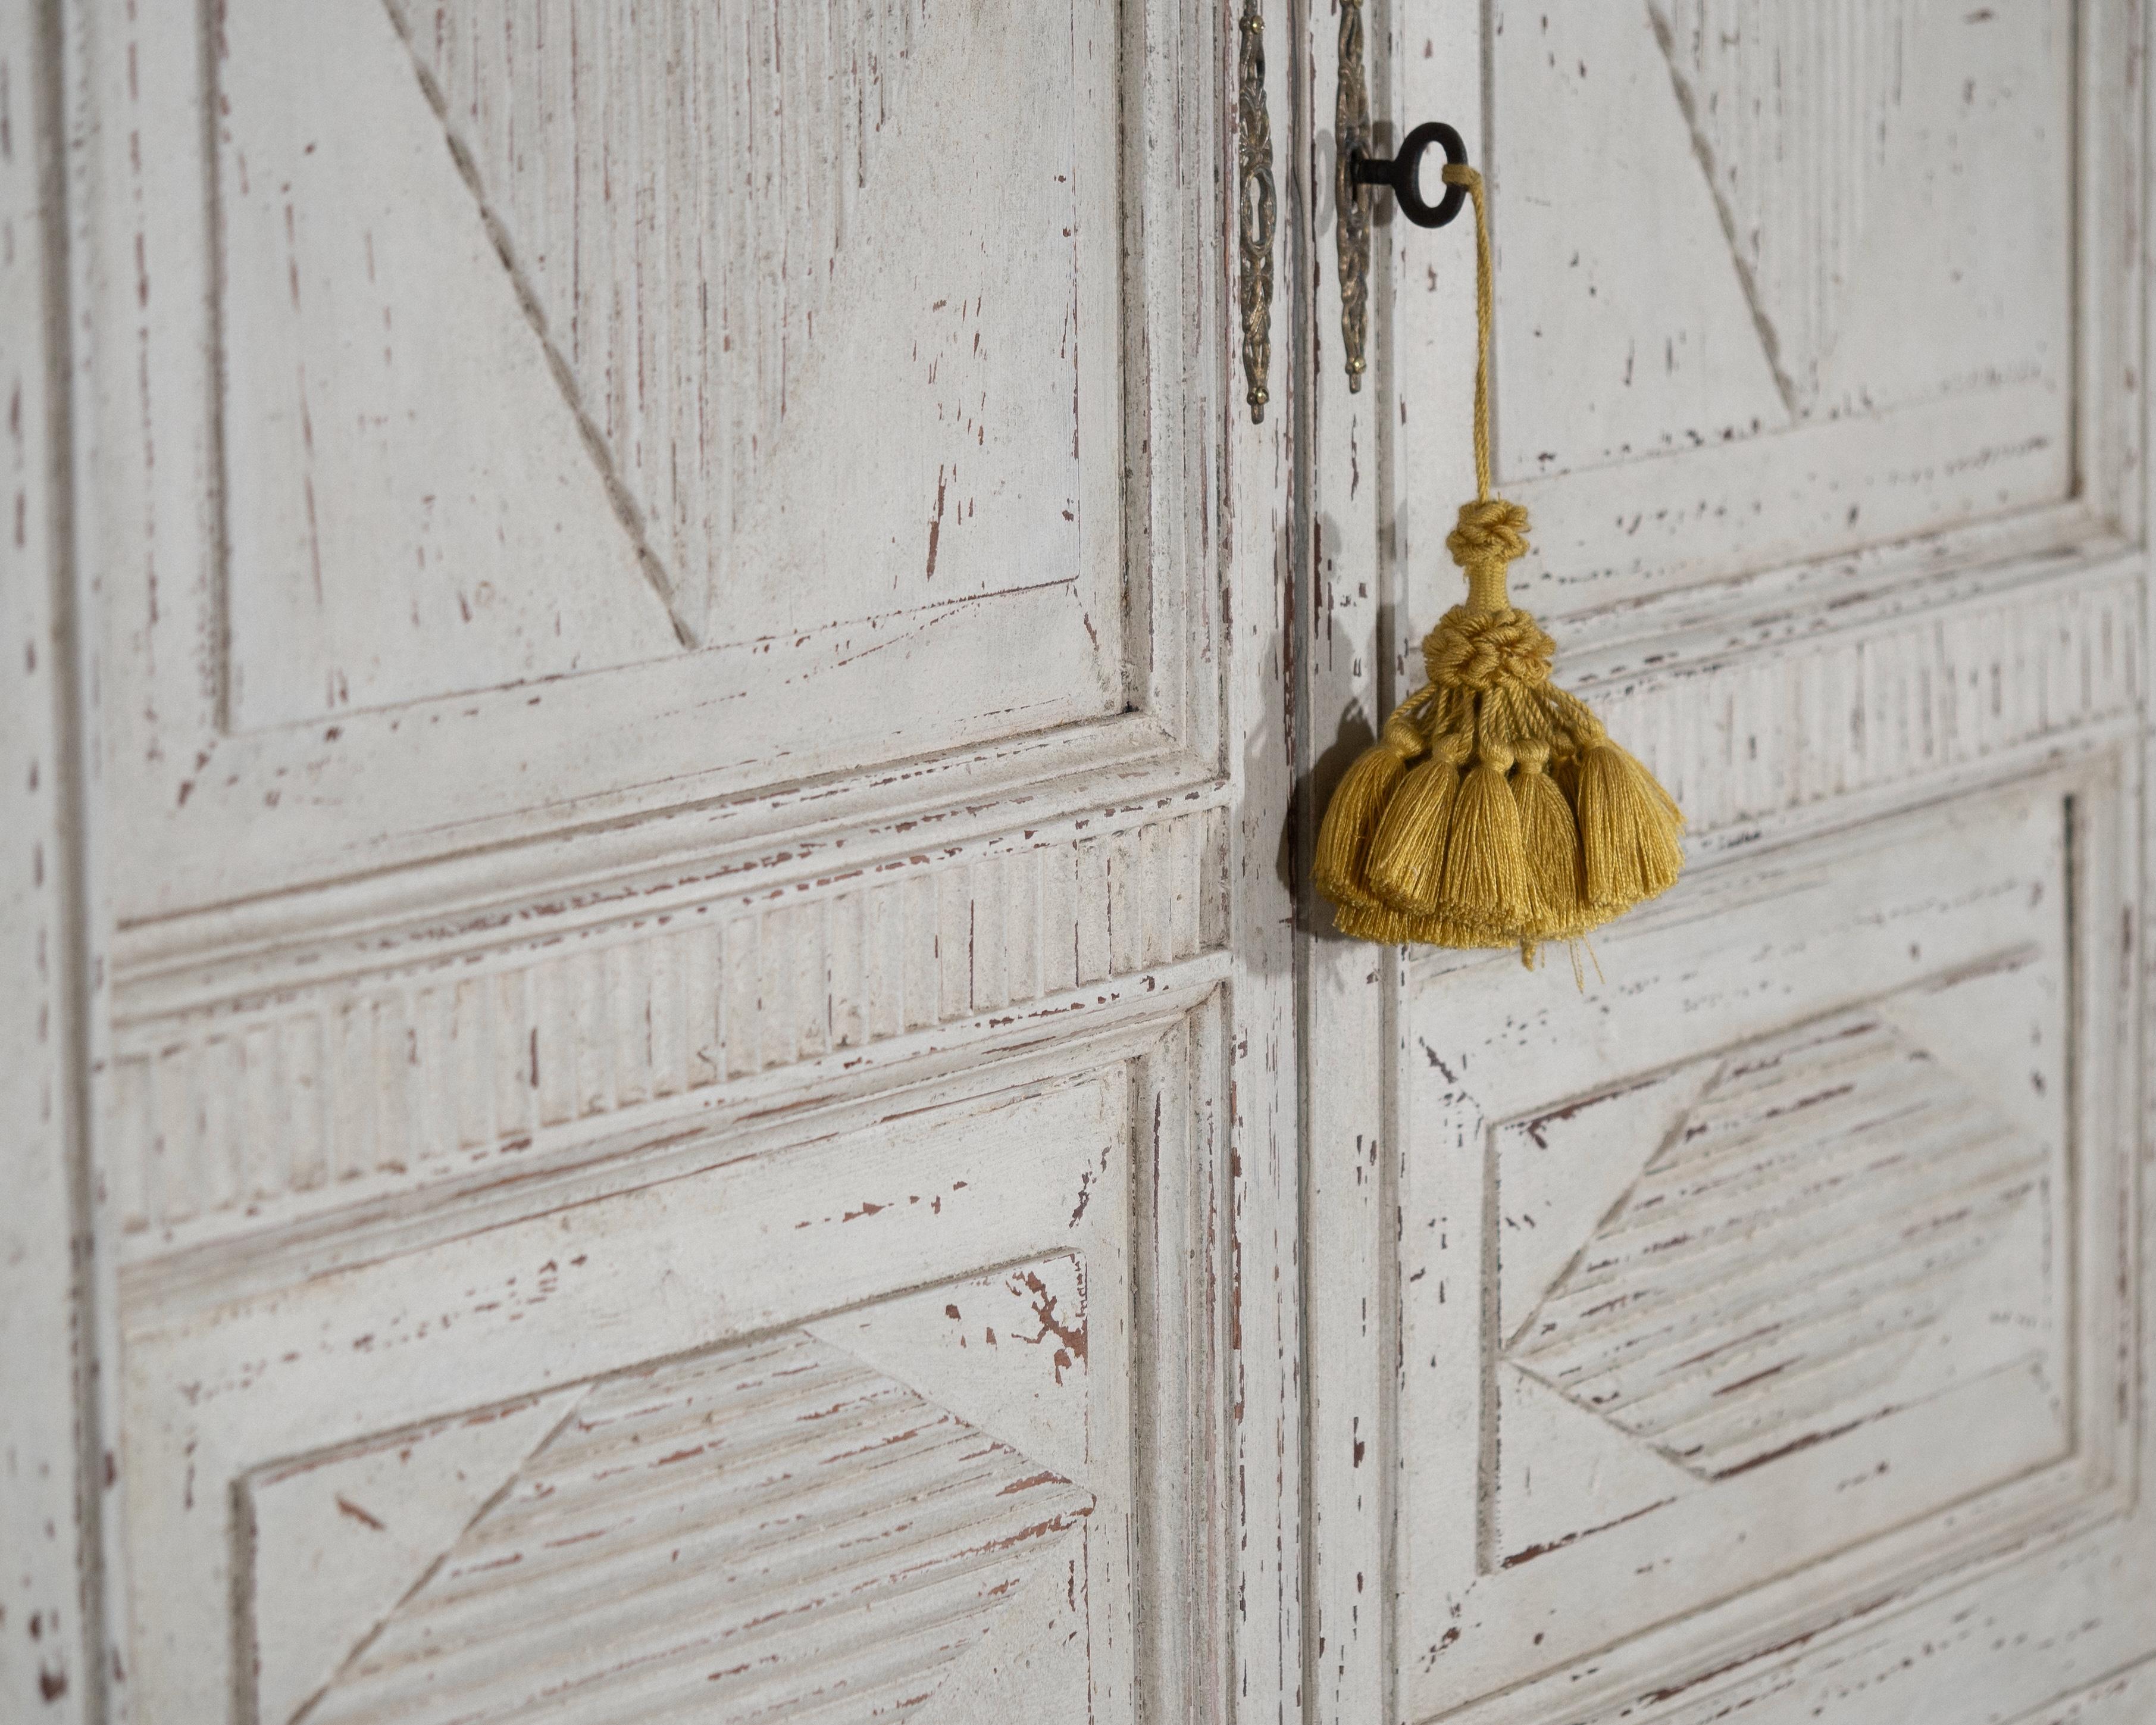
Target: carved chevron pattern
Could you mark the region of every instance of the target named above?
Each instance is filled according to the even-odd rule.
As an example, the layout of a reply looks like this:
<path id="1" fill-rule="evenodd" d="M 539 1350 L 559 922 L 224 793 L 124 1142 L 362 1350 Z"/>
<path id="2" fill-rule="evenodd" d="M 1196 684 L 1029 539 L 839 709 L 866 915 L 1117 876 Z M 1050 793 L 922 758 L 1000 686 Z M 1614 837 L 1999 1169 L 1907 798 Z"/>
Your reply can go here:
<path id="1" fill-rule="evenodd" d="M 1884 167 L 1889 130 L 1902 90 L 1907 0 L 1655 0 L 1649 10 L 1784 400 L 1799 415 L 1814 407 L 1865 231 L 1868 188 Z"/>
<path id="2" fill-rule="evenodd" d="M 1888 1385 L 1953 1299 L 1958 1276 L 1986 1254 L 2041 1178 L 2041 1147 L 1876 1013 L 1852 1010 L 1748 1047 L 1731 1057 L 1507 1347 L 1506 1357 L 1529 1373 L 1702 1476 L 1727 1477 L 1832 1434 L 1839 1409 Z"/>
<path id="3" fill-rule="evenodd" d="M 682 614 L 699 619 L 706 579 L 726 567 L 727 541 L 757 489 L 829 299 L 830 260 L 848 241 L 880 136 L 896 116 L 928 16 L 927 0 L 760 0 L 715 6 L 653 4 L 651 0 L 387 0 L 570 387 Z"/>
<path id="4" fill-rule="evenodd" d="M 952 1661 L 978 1643 L 1034 1568 L 1091 1514 L 1091 1494 L 836 1347 L 798 1332 L 600 1382 L 555 1427 L 389 1613 L 295 1717 L 315 1725 L 475 1725 L 566 1707 L 586 1720 L 839 1721 L 902 1719 L 932 1697 Z"/>

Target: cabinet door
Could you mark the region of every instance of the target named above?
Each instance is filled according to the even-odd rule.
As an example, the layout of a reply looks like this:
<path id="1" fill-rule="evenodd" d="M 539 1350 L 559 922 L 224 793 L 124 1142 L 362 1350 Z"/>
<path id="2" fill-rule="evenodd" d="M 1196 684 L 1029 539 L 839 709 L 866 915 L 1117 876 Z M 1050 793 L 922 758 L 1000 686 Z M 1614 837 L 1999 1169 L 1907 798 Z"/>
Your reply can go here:
<path id="1" fill-rule="evenodd" d="M 1679 0 L 1543 6 L 1373 9 L 1370 44 L 1394 133 L 1430 116 L 1460 124 L 1490 178 L 1496 254 L 1496 445 L 1500 486 L 1535 522 L 1512 591 L 1556 635 L 1558 671 L 1655 769 L 1690 814 L 1690 873 L 1667 897 L 1533 973 L 1513 957 L 1383 952 L 1312 932 L 1313 1699 L 1318 1717 L 1342 1721 L 1922 1721 L 2132 1717 L 2156 1637 L 2156 1529 L 2136 1479 L 2150 1456 L 2144 1348 L 2146 547 L 2142 457 L 2143 9 L 2104 0 L 1991 6 Z M 1337 304 L 1312 308 L 1322 544 L 1310 706 L 1321 790 L 1381 706 L 1408 690 L 1416 638 L 1458 591 L 1440 542 L 1468 485 L 1474 257 L 1464 227 L 1436 233 L 1383 226 L 1371 382 L 1351 396 L 1337 362 Z M 1327 112 L 1336 39 L 1314 38 L 1312 100 Z"/>
<path id="2" fill-rule="evenodd" d="M 1196 0 L 223 0 L 211 7 L 74 0 L 66 8 L 78 501 L 93 753 L 90 1024 L 97 1103 L 91 1193 L 106 1553 L 95 1700 L 143 1721 L 1208 1718 L 1294 1681 L 1294 1237 L 1279 555 L 1287 414 L 1253 424 L 1236 371 L 1235 30 Z"/>

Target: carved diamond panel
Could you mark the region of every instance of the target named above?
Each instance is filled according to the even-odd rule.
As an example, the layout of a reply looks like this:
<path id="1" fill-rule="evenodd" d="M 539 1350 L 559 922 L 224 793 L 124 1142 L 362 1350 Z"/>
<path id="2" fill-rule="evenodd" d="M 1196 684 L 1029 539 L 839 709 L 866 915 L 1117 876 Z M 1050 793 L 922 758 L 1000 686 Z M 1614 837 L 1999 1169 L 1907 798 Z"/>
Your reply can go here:
<path id="1" fill-rule="evenodd" d="M 544 895 L 573 832 L 579 870 L 671 866 L 815 825 L 863 833 L 1045 824 L 1212 781 L 1222 757 L 1222 412 L 1227 182 L 1188 174 L 1188 140 L 1221 134 L 1218 11 L 1193 0 L 1033 0 L 997 8 L 927 0 L 656 7 L 639 0 L 222 0 L 208 33 L 191 8 L 138 8 L 90 48 L 85 88 L 136 116 L 104 126 L 87 250 L 99 349 L 137 356 L 95 404 L 107 449 L 90 560 L 127 573 L 113 601 L 116 789 L 141 838 L 114 859 L 121 923 L 214 949 L 243 922 L 423 913 L 489 867 Z M 1132 223 L 1165 197 L 1191 219 Z"/>
<path id="2" fill-rule="evenodd" d="M 1650 0 L 1650 16 L 1758 322 L 1762 343 L 1788 406 L 1801 416 L 1812 409 L 1845 311 L 1845 300 L 1861 264 L 1878 178 L 1887 169 L 1912 73 L 1909 21 L 1917 0 L 1812 0 L 1794 7 L 1779 0 Z"/>
<path id="3" fill-rule="evenodd" d="M 1953 1309 L 1967 1271 L 1991 1251 L 2042 1177 L 2044 1146 L 1876 1012 L 1858 1009 L 1740 1049 L 1717 1062 L 1702 1095 L 1671 1127 L 1636 1183 L 1608 1213 L 1503 1352 L 1506 1361 L 1702 1478 L 1732 1477 L 1836 1436 L 1894 1401 L 1890 1390 L 1931 1329 Z"/>
<path id="4" fill-rule="evenodd" d="M 1973 1530 L 2083 1505 L 2105 1469 L 2104 1327 L 2114 1214 L 2087 1195 L 2115 1188 L 2131 1132 L 2095 1071 L 2112 1034 L 2084 983 L 2118 927 L 2118 822 L 2107 766 L 1969 796 L 1709 870 L 1687 901 L 1609 932 L 1578 989 L 1541 988 L 1524 1007 L 1515 967 L 1428 964 L 1412 1001 L 1409 1142 L 1399 1166 L 1400 1671 L 1414 1717 L 1583 1717 L 1598 1672 L 1705 1669 L 1732 1613 L 1755 1625 L 1861 1598 L 1907 1563 L 1933 1563 Z"/>
<path id="5" fill-rule="evenodd" d="M 847 342 L 848 299 L 878 244 L 873 203 L 904 185 L 910 102 L 949 74 L 950 7 L 922 0 L 657 8 L 630 0 L 572 6 L 544 0 L 386 0 L 550 348 L 647 547 L 701 638 L 706 588 L 723 598 L 728 543 L 768 486 L 787 424 L 824 349 Z"/>
<path id="6" fill-rule="evenodd" d="M 1107 1725 L 1169 1706 L 1182 1678 L 1140 1664 L 1139 1618 L 1182 1646 L 1219 1645 L 1227 1602 L 1213 1532 L 1227 1527 L 1220 1212 L 1218 991 L 1140 1011 L 1079 1037 L 1041 1037 L 899 1092 L 779 1101 L 756 1133 L 704 1132 L 573 1195 L 544 1181 L 500 1181 L 487 1205 L 385 1206 L 371 1218 L 205 1254 L 190 1277 L 130 1280 L 126 1293 L 127 1609 L 163 1632 L 136 1635 L 129 1675 L 136 1707 L 162 1719 L 404 1722 L 875 1719 Z"/>
<path id="7" fill-rule="evenodd" d="M 1065 1256 L 884 1303 L 866 1312 L 260 1471 L 247 1482 L 255 1545 L 253 1589 L 261 1717 L 329 1725 L 508 1718 L 542 1703 L 591 1718 L 751 1720 L 903 1718 L 924 1707 L 1012 1614 L 1032 1633 L 1083 1623 L 1086 1408 L 1084 1283 L 1075 1260 Z M 1013 1403 L 1019 1430 L 1046 1434 L 1053 1465 L 1005 1440 Z M 983 1368 L 952 1371 L 969 1343 Z M 1060 1718 L 1069 1695 L 1038 1697 Z"/>

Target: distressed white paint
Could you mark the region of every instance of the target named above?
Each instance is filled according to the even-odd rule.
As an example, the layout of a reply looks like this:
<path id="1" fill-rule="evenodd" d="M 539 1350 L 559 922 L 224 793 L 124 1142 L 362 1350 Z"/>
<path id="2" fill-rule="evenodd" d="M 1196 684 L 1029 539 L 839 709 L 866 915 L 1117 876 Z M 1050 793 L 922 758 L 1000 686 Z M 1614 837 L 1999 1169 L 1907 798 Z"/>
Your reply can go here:
<path id="1" fill-rule="evenodd" d="M 1495 113 L 1491 158 L 1499 261 L 1499 472 L 1545 528 L 1538 564 L 1517 590 L 1550 614 L 2067 500 L 2074 485 L 2072 187 L 2076 33 L 2066 0 L 1979 8 L 1881 0 L 1789 7 L 1774 0 L 1656 0 L 1576 11 L 1504 4 L 1491 17 Z M 1553 172 L 1554 165 L 1591 160 L 1594 174 Z M 1534 116 L 1517 135 L 1507 129 L 1511 112 Z"/>
<path id="2" fill-rule="evenodd" d="M 341 0 L 323 20 L 249 3 L 219 17 L 207 79 L 187 16 L 114 13 L 87 69 L 102 93 L 164 142 L 140 156 L 115 138 L 85 256 L 98 331 L 144 365 L 104 378 L 109 434 L 132 424 L 130 470 L 105 474 L 99 549 L 128 576 L 131 805 L 169 836 L 116 878 L 123 922 L 275 897 L 280 889 L 631 815 L 674 858 L 706 857 L 763 794 L 823 779 L 814 814 L 918 824 L 924 773 L 1008 795 L 1050 771 L 1101 773 L 1056 811 L 1092 803 L 1116 768 L 1153 793 L 1187 786 L 1219 732 L 1216 576 L 1219 309 L 1195 303 L 1220 267 L 1219 187 L 1168 147 L 1185 116 L 1219 137 L 1225 110 L 1203 70 L 1219 37 L 1188 0 L 1122 15 L 1094 0 L 1039 0 L 986 31 L 963 5 L 827 7 L 802 30 L 783 6 L 701 23 L 551 3 L 423 6 Z M 795 839 L 798 809 L 761 832 Z M 1127 48 L 1168 57 L 1147 78 Z"/>
<path id="3" fill-rule="evenodd" d="M 1062 840 L 951 847 L 795 889 L 709 897 L 707 883 L 664 910 L 641 891 L 597 922 L 561 917 L 551 938 L 504 941 L 495 916 L 459 933 L 437 924 L 393 942 L 381 929 L 321 982 L 319 952 L 257 961 L 241 993 L 197 989 L 189 1009 L 149 1011 L 121 1030 L 115 1144 L 127 1230 L 170 1243 L 341 1205 L 496 1164 L 574 1152 L 598 1127 L 714 1101 L 729 1081 L 849 1055 L 949 1024 L 1075 1008 L 1111 979 L 1154 973 L 1218 947 L 1224 938 L 1225 814 L 1219 809 L 1137 822 L 1081 820 Z"/>
<path id="4" fill-rule="evenodd" d="M 383 1610 L 351 1615 L 348 1594 L 305 1627 L 350 1642 L 305 1717 L 342 1721 L 495 1717 L 542 1701 L 596 1716 L 764 1718 L 822 1702 L 904 1717 L 936 1695 L 961 1660 L 1035 1580 L 1079 1555 L 1096 1499 L 1083 1486 L 838 1349 L 798 1332 L 603 1379 L 570 1397 L 497 1471 L 484 1502 L 426 1554 L 429 1560 Z M 261 1658 L 277 1651 L 276 1626 L 260 1620 L 285 1586 L 281 1563 L 319 1545 L 258 1546 L 253 1588 Z M 339 1494 L 336 1549 L 367 1542 L 368 1511 Z M 272 1703 L 264 1686 L 263 1716 L 290 1718 L 289 1696 Z M 1085 1315 L 1064 1314 L 1082 1347 Z"/>
<path id="5" fill-rule="evenodd" d="M 712 1567 L 716 1553 L 793 1539 L 794 1567 L 844 1563 L 862 1573 L 832 1581 L 834 1600 L 884 1577 L 902 1587 L 926 1579 L 913 1559 L 993 1550 L 1043 1517 L 1001 1523 L 1008 1489 L 1055 1469 L 1019 1461 L 1001 1404 L 1034 1394 L 1024 1365 L 943 1407 L 845 1347 L 846 1337 L 897 1289 L 932 1286 L 963 1312 L 983 1260 L 1014 1255 L 1048 1290 L 1023 1307 L 1037 1322 L 1007 1343 L 1019 1351 L 1060 1332 L 1094 1502 L 1064 1492 L 1058 1512 L 1100 1523 L 1088 1585 L 1103 1626 L 1126 1621 L 1134 1380 L 1154 1368 L 1135 1358 L 1129 1245 L 1154 1201 L 1132 1187 L 1132 1157 L 1147 1157 L 1155 1096 L 1164 1115 L 1191 1100 L 1147 1087 L 1149 1035 L 1081 1081 L 1030 1085 L 923 1111 L 908 1110 L 774 1154 L 737 1158 L 708 1145 L 701 1171 L 462 1238 L 422 1244 L 290 1286 L 162 1318 L 151 1307 L 130 1344 L 131 1484 L 147 1507 L 137 1527 L 136 1621 L 179 1633 L 140 1639 L 135 1693 L 164 1713 L 199 1714 L 226 1678 L 221 1661 L 187 1651 L 223 1613 L 234 1563 L 251 1562 L 257 1594 L 275 1593 L 280 1565 L 311 1561 L 311 1548 L 234 1544 L 233 1481 L 273 1462 L 270 1491 L 317 1454 L 350 1475 L 353 1445 L 375 1450 L 407 1426 L 470 1418 L 564 1387 L 586 1386 L 511 1460 L 475 1522 L 449 1522 L 447 1556 L 388 1616 L 377 1672 L 362 1642 L 374 1620 L 362 1598 L 347 1606 L 348 1657 L 324 1706 L 409 1708 L 420 1693 L 471 1681 L 481 1711 L 517 1704 L 532 1661 L 471 1631 L 428 1641 L 429 1588 L 444 1589 L 442 1611 L 485 1583 L 484 1620 L 509 1627 L 558 1612 L 552 1654 L 578 1683 L 612 1671 L 650 1705 L 735 1663 L 700 1630 L 755 1619 L 758 1586 Z M 810 1634 L 767 1676 L 781 1682 L 828 1656 L 825 1681 L 862 1683 L 920 1666 L 870 1632 L 834 1630 L 827 1642 Z M 592 1614 L 642 1597 L 699 1651 L 661 1640 L 640 1652 Z M 1128 1707 L 1129 1637 L 1093 1642 L 1090 1667 L 1105 1705 Z M 786 1496 L 828 1477 L 839 1494 L 829 1518 Z M 576 1458 L 621 1421 L 618 1461 Z M 1075 1252 L 1084 1267 L 1083 1306 L 1067 1271 L 1038 1256 Z M 558 1540 L 521 1521 L 568 1515 Z M 716 1590 L 707 1605 L 665 1591 L 679 1584 Z M 694 1538 L 718 1542 L 701 1561 L 676 1546 Z M 375 1532 L 347 1514 L 346 1538 Z"/>
<path id="6" fill-rule="evenodd" d="M 1281 826 L 1291 771 L 1281 644 L 1289 444 L 1231 412 L 1229 28 L 1191 0 L 708 8 L 338 0 L 323 14 L 68 2 L 73 141 L 80 444 L 74 483 L 100 670 L 78 686 L 111 739 L 90 803 L 111 865 L 91 939 L 125 947 L 93 1017 L 95 1145 L 112 1532 L 102 1573 L 59 1556 L 116 1626 L 111 1711 L 148 1720 L 475 1717 L 1195 1720 L 1292 1699 L 1299 1661 L 1294 1048 Z M 38 1264 L 40 1298 L 69 1309 L 65 1230 Z"/>
<path id="7" fill-rule="evenodd" d="M 0 1355 L 6 1387 L 0 1422 L 0 1715 L 67 1724 L 96 1717 L 100 1658 L 94 1614 L 95 1483 L 80 1407 L 91 1320 L 78 1300 L 84 1231 L 80 995 L 82 990 L 80 811 L 70 672 L 74 645 L 64 478 L 66 437 L 59 279 L 64 233 L 51 41 L 42 13 L 18 6 L 0 15 L 0 1102 L 8 1202 L 0 1215 Z"/>
<path id="8" fill-rule="evenodd" d="M 1512 976 L 1487 963 L 1430 981 L 1412 1005 L 1411 1137 L 1403 1147 L 1401 1421 L 1421 1437 L 1404 1459 L 1399 1559 L 1414 1578 L 1400 1630 L 1422 1711 L 1519 1681 L 1969 1495 L 2068 1461 L 2074 1427 L 2107 1405 L 2066 1315 L 2117 1275 L 2092 1253 L 2106 1212 L 2073 1209 L 2072 1182 L 2119 1176 L 2069 1137 L 2064 788 L 1982 799 L 1929 820 L 1912 816 L 1769 871 L 1732 889 L 1711 920 L 1615 932 L 1597 945 L 1606 983 L 1541 1002 L 1532 1024 L 1506 1023 Z M 1521 1372 L 1677 1471 L 1646 1496 L 1598 1493 L 1573 1526 L 1555 1526 L 1535 1501 L 1535 1481 L 1579 1462 L 1578 1440 L 1537 1454 L 1501 1406 L 1460 1393 L 1486 1361 L 1499 1391 Z M 1619 1163 L 1621 1196 L 1548 1183 L 1513 1194 L 1513 1167 L 1540 1157 Z M 1640 1081 L 1669 1077 L 1675 1108 L 1601 1118 Z M 1513 1263 L 1512 1240 L 1548 1232 L 1563 1243 Z M 2066 1240 L 2079 1238 L 2087 1283 L 2073 1294 Z M 2117 832 L 2102 816 L 2079 829 L 2084 846 Z M 1470 1296 L 1493 1281 L 1496 1309 Z"/>
<path id="9" fill-rule="evenodd" d="M 33 1135 L 0 1318 L 49 1389 L 9 1430 L 4 1691 L 61 1718 L 778 1717 L 1419 1720 L 2128 1720 L 2146 1708 L 2151 1572 L 2137 1180 L 2147 1173 L 2140 916 L 2148 656 L 2140 361 L 2143 18 L 2133 0 L 1987 7 L 1661 0 L 1589 9 L 1375 6 L 1368 34 L 1382 119 L 1452 118 L 1491 171 L 1500 255 L 1500 457 L 1538 527 L 1517 591 L 1558 624 L 1562 665 L 1693 812 L 1696 869 L 1681 891 L 1599 944 L 1599 973 L 1403 956 L 1297 932 L 1293 836 L 1412 670 L 1415 634 L 1455 591 L 1438 547 L 1466 473 L 1464 232 L 1381 222 L 1368 386 L 1344 391 L 1329 264 L 1334 18 L 1265 4 L 1284 174 L 1274 412 L 1251 428 L 1233 371 L 1231 20 L 1196 0 L 868 1 L 710 10 L 531 0 L 335 0 L 321 15 L 66 0 L 68 112 L 15 128 L 17 38 L 3 44 L 9 218 L 68 140 L 68 346 L 24 362 L 8 616 L 52 654 L 11 685 L 40 775 L 6 787 L 58 866 L 10 891 L 8 1034 Z M 54 314 L 35 244 L 6 254 L 9 338 Z M 41 444 L 67 363 L 73 473 Z M 104 1450 L 111 1479 L 86 1522 L 72 1469 Z M 100 1349 L 81 1399 L 66 1312 Z"/>
<path id="10" fill-rule="evenodd" d="M 468 1413 L 421 1430 L 401 1431 L 330 1455 L 308 1457 L 259 1471 L 244 1483 L 243 1537 L 251 1556 L 247 1630 L 254 1671 L 256 1710 L 264 1719 L 290 1720 L 339 1679 L 357 1652 L 480 1518 L 526 1458 L 578 1406 L 578 1392 L 561 1391 Z"/>

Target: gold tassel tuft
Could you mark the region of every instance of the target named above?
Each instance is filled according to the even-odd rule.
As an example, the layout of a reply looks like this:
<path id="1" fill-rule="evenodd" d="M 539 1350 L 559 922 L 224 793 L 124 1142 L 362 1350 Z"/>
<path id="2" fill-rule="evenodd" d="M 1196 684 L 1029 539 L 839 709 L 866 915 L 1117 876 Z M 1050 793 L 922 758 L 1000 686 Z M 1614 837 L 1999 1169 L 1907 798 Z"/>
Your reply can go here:
<path id="1" fill-rule="evenodd" d="M 1377 908 L 1380 903 L 1367 880 L 1368 853 L 1380 815 L 1407 770 L 1407 762 L 1427 747 L 1413 720 L 1420 700 L 1411 700 L 1389 717 L 1379 741 L 1358 757 L 1343 777 L 1328 803 L 1318 839 L 1312 878 L 1318 891 L 1337 905 Z"/>
<path id="2" fill-rule="evenodd" d="M 1605 737 L 1583 750 L 1578 764 L 1578 823 L 1584 860 L 1584 896 L 1603 920 L 1656 895 L 1674 884 L 1682 869 L 1681 818 L 1671 800 L 1637 760 Z"/>
<path id="3" fill-rule="evenodd" d="M 1383 906 L 1373 908 L 1342 906 L 1336 911 L 1335 926 L 1342 933 L 1383 944 L 1421 943 L 1455 948 L 1474 947 L 1487 944 L 1475 931 L 1466 929 L 1438 916 L 1417 916 Z"/>
<path id="4" fill-rule="evenodd" d="M 1570 804 L 1541 759 L 1524 757 L 1513 782 L 1526 860 L 1530 911 L 1522 932 L 1532 939 L 1568 939 L 1584 931 L 1579 834 Z"/>
<path id="5" fill-rule="evenodd" d="M 1460 780 L 1458 762 L 1466 752 L 1461 739 L 1450 737 L 1440 740 L 1431 757 L 1407 773 L 1383 809 L 1369 849 L 1367 878 L 1374 901 L 1414 916 L 1435 914 L 1447 834 Z"/>
<path id="6" fill-rule="evenodd" d="M 1422 644 L 1428 680 L 1388 719 L 1381 741 L 1349 768 L 1324 815 L 1313 874 L 1317 890 L 1337 906 L 1336 927 L 1356 938 L 1460 947 L 1517 947 L 1531 968 L 1541 942 L 1574 939 L 1675 883 L 1684 865 L 1681 813 L 1645 767 L 1611 740 L 1589 708 L 1549 680 L 1555 645 L 1529 614 L 1512 608 L 1507 590 L 1507 566 L 1527 550 L 1527 512 L 1490 492 L 1487 393 L 1491 279 L 1482 184 L 1472 168 L 1447 167 L 1445 181 L 1469 187 L 1476 214 L 1478 338 L 1475 442 L 1479 495 L 1464 506 L 1446 546 L 1467 578 L 1467 600 L 1443 616 Z"/>
<path id="7" fill-rule="evenodd" d="M 1524 927 L 1531 911 L 1525 849 L 1517 803 L 1507 782 L 1506 769 L 1486 759 L 1464 775 L 1445 843 L 1437 902 L 1440 916 L 1466 927 L 1491 930 L 1502 944 L 1512 944 Z"/>

